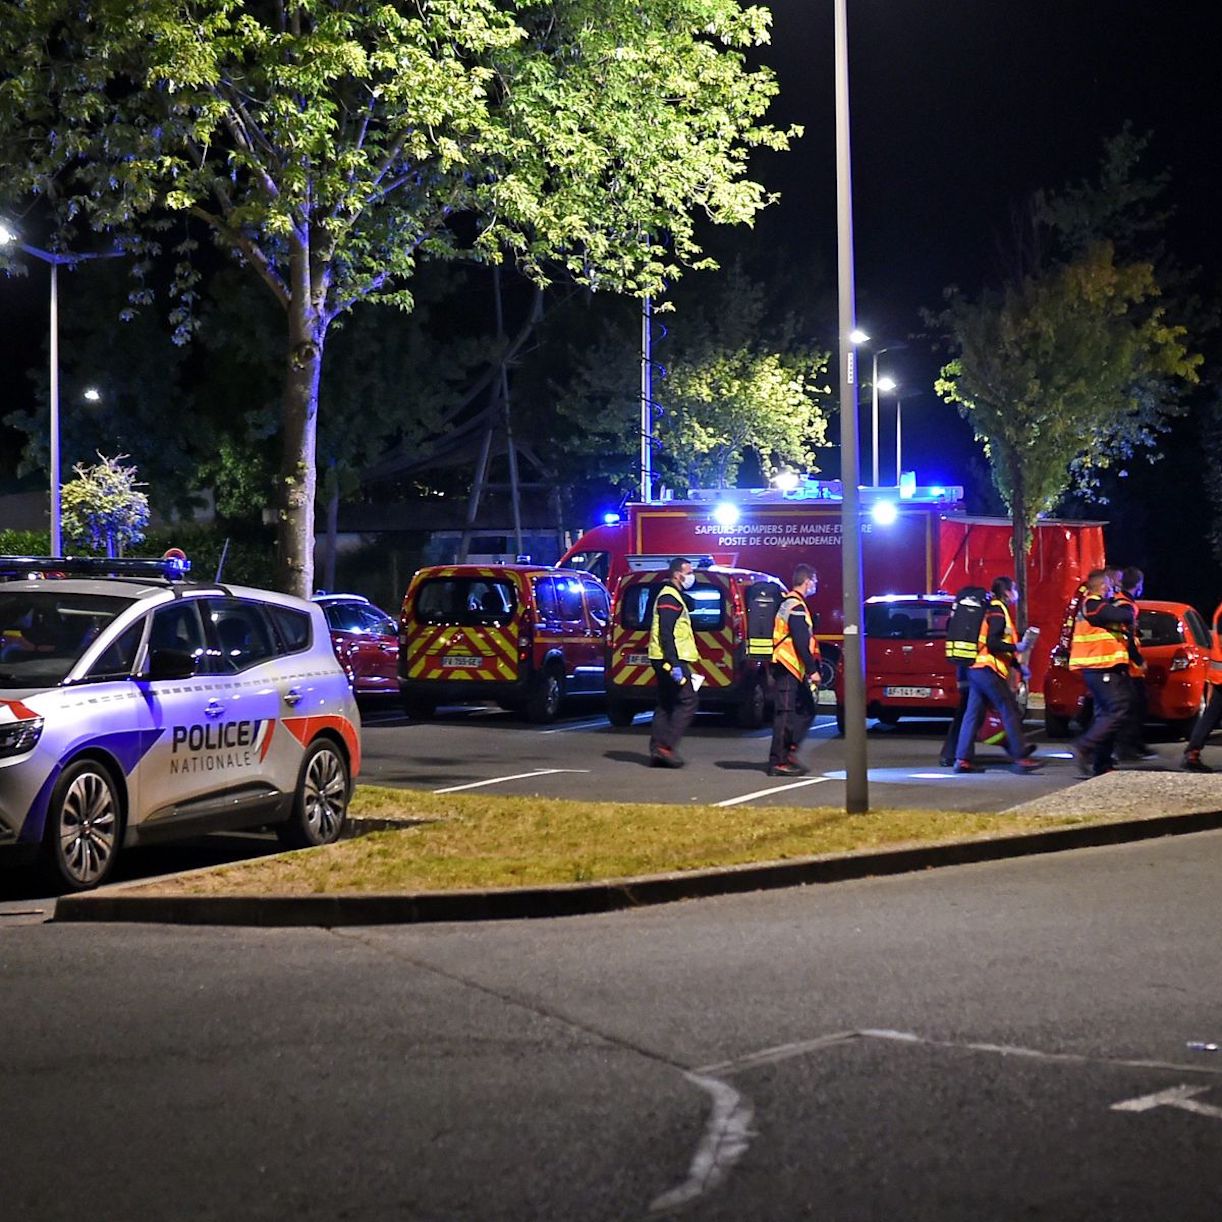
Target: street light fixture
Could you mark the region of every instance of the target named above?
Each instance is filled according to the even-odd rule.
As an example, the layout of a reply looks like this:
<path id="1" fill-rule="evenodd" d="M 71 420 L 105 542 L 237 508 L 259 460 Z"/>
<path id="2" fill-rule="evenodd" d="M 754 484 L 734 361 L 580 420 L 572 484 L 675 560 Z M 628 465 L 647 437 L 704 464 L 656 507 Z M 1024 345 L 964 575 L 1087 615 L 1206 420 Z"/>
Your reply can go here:
<path id="1" fill-rule="evenodd" d="M 92 259 L 118 257 L 123 251 L 70 253 L 47 251 L 21 241 L 15 231 L 0 220 L 0 246 L 12 245 L 26 254 L 48 264 L 50 268 L 50 426 L 50 555 L 61 556 L 62 550 L 60 481 L 61 470 L 60 429 L 58 290 L 58 272 L 61 265 L 73 266 Z"/>
<path id="2" fill-rule="evenodd" d="M 83 397 L 87 402 L 96 403 L 101 401 L 102 396 L 99 390 L 94 387 L 88 387 L 83 393 Z"/>
<path id="3" fill-rule="evenodd" d="M 896 382 L 885 374 L 880 381 L 878 367 L 878 358 L 883 353 L 905 349 L 907 344 L 899 342 L 895 342 L 874 349 L 872 353 L 872 486 L 879 487 L 879 411 L 878 394 L 880 390 L 888 393 L 896 388 Z"/>

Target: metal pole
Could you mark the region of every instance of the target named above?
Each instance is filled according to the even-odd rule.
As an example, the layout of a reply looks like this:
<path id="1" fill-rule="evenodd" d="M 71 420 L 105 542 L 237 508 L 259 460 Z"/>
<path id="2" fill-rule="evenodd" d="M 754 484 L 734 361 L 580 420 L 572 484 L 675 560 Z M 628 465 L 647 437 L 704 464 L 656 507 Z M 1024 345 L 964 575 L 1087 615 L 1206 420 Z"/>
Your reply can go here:
<path id="1" fill-rule="evenodd" d="M 872 354 L 872 486 L 879 487 L 879 410 L 878 387 L 878 350 Z"/>
<path id="2" fill-rule="evenodd" d="M 846 0 L 835 0 L 835 50 L 838 262 L 840 342 L 840 430 L 843 495 L 841 523 L 842 541 L 846 789 L 845 804 L 846 813 L 861 813 L 869 810 L 863 645 L 861 631 L 863 592 L 861 562 L 860 499 L 858 487 L 859 449 L 858 426 L 858 383 L 855 351 L 849 336 L 856 328 L 852 228 L 852 205 Z"/>
<path id="3" fill-rule="evenodd" d="M 895 442 L 896 482 L 896 487 L 900 487 L 902 471 L 902 402 L 897 393 L 896 402 L 896 438 Z"/>
<path id="4" fill-rule="evenodd" d="M 57 557 L 62 555 L 61 510 L 60 391 L 59 382 L 58 274 L 58 262 L 51 262 L 50 267 L 50 555 Z"/>
<path id="5" fill-rule="evenodd" d="M 652 498 L 652 376 L 651 345 L 651 298 L 647 295 L 642 301 L 641 355 L 640 460 L 640 494 L 642 502 L 648 503 Z"/>

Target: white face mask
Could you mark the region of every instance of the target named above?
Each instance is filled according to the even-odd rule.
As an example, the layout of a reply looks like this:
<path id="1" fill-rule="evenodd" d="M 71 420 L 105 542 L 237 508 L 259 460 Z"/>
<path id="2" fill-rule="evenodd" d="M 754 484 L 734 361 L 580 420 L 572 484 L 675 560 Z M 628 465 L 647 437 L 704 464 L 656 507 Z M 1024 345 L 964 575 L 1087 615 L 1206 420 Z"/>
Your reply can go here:
<path id="1" fill-rule="evenodd" d="M 682 589 L 686 590 L 691 588 L 694 584 L 695 579 L 694 574 L 690 572 L 679 576 L 679 584 Z"/>

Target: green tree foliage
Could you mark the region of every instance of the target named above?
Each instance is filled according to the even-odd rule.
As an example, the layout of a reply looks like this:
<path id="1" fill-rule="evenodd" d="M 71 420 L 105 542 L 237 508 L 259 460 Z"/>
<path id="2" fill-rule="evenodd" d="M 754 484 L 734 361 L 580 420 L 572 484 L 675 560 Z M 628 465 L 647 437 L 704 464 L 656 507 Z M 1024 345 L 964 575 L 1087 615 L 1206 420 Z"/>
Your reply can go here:
<path id="1" fill-rule="evenodd" d="M 65 484 L 62 490 L 61 515 L 63 534 L 70 544 L 94 551 L 104 551 L 107 556 L 121 555 L 124 549 L 143 540 L 149 517 L 149 502 L 137 479 L 137 468 L 121 464 L 127 454 L 109 458 L 99 454 L 99 462 L 91 466 L 77 464 L 74 469 L 77 478 Z"/>
<path id="2" fill-rule="evenodd" d="M 693 225 L 697 213 L 717 223 L 748 223 L 769 197 L 746 173 L 752 147 L 785 148 L 790 136 L 761 122 L 776 85 L 769 71 L 748 69 L 744 53 L 768 39 L 768 13 L 728 0 L 329 0 L 141 0 L 8 0 L 0 5 L 0 189 L 8 202 L 33 195 L 53 206 L 63 242 L 82 224 L 118 234 L 137 255 L 154 249 L 139 227 L 189 217 L 263 284 L 283 311 L 285 368 L 279 411 L 279 576 L 285 587 L 304 594 L 311 585 L 318 401 L 327 331 L 358 300 L 385 301 L 410 309 L 412 276 L 423 258 L 514 259 L 540 283 L 562 274 L 593 287 L 641 294 L 702 260 Z M 181 259 L 175 322 L 189 330 L 196 291 L 189 235 L 174 248 Z"/>
<path id="3" fill-rule="evenodd" d="M 770 320 L 770 301 L 762 283 L 752 280 L 737 263 L 719 276 L 715 292 L 702 274 L 655 325 L 658 339 L 653 397 L 659 406 L 654 425 L 656 478 L 676 488 L 732 486 L 746 455 L 754 454 L 765 477 L 782 466 L 814 471 L 814 447 L 826 442 L 827 354 L 806 344 L 793 314 Z M 639 320 L 626 320 L 618 326 L 608 326 L 599 341 L 583 351 L 570 382 L 557 389 L 559 408 L 568 425 L 561 445 L 591 473 L 624 490 L 634 490 L 638 481 L 640 434 Z"/>
<path id="4" fill-rule="evenodd" d="M 1037 222 L 1025 231 L 1031 242 L 1015 245 L 1015 271 L 1001 288 L 984 290 L 974 301 L 951 289 L 946 310 L 935 319 L 955 356 L 944 368 L 935 389 L 971 423 L 991 465 L 993 481 L 1011 513 L 1015 530 L 1015 555 L 1025 555 L 1033 523 L 1071 491 L 1094 492 L 1101 471 L 1142 449 L 1153 449 L 1168 418 L 1181 410 L 1180 389 L 1197 381 L 1201 356 L 1189 350 L 1186 326 L 1169 318 L 1152 262 L 1135 258 L 1118 259 L 1114 242 L 1097 234 L 1117 231 L 1117 217 L 1096 197 L 1117 190 L 1115 148 L 1110 144 L 1098 192 L 1076 187 L 1064 197 L 1038 197 L 1030 214 Z M 1131 237 L 1142 227 L 1132 216 L 1125 228 Z M 1019 579 L 1025 595 L 1025 573 L 1019 564 Z M 1147 198 L 1134 187 L 1130 198 Z"/>

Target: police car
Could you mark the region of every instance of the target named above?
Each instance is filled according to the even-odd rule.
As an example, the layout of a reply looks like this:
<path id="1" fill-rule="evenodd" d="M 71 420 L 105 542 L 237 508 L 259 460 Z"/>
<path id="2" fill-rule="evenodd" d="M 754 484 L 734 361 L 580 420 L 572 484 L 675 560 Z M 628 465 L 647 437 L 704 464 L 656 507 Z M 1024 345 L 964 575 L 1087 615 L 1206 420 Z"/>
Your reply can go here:
<path id="1" fill-rule="evenodd" d="M 348 679 L 335 657 L 322 608 L 291 596 L 230 585 L 187 584 L 177 561 L 120 561 L 0 557 L 0 843 L 38 845 L 56 883 L 72 891 L 93 888 L 109 877 L 121 848 L 220 829 L 274 825 L 281 840 L 294 848 L 335 841 L 344 826 L 352 783 L 360 767 L 359 715 Z"/>

